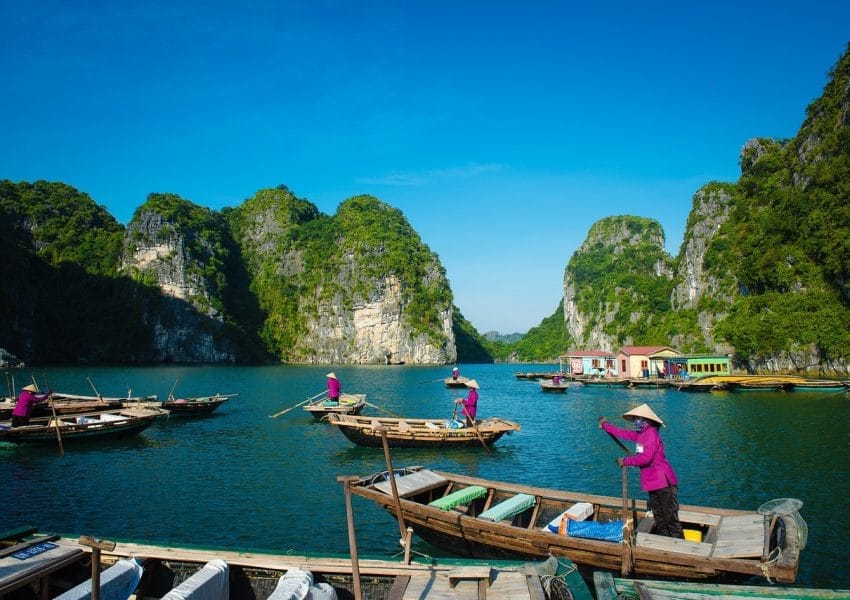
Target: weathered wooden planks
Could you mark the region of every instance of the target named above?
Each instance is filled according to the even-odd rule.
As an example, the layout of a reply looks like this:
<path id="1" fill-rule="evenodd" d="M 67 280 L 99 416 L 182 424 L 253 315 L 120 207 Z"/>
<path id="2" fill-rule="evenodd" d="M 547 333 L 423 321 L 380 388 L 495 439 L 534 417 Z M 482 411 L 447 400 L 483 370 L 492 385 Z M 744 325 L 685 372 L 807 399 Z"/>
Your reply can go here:
<path id="1" fill-rule="evenodd" d="M 447 482 L 445 478 L 427 469 L 421 469 L 421 470 L 396 478 L 396 487 L 400 497 L 404 497 L 439 487 Z M 375 484 L 375 488 L 387 494 L 392 495 L 392 489 L 390 481 L 386 480 Z"/>

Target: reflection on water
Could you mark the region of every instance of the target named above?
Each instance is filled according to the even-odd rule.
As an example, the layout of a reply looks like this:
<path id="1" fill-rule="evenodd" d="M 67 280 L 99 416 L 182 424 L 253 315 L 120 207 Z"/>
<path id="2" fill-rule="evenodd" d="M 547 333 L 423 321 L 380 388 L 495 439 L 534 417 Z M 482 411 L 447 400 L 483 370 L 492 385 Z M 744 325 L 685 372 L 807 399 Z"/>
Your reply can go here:
<path id="1" fill-rule="evenodd" d="M 0 443 L 0 501 L 4 507 L 0 529 L 26 524 L 71 535 L 88 534 L 117 539 L 302 553 L 339 553 L 348 548 L 344 499 L 337 475 L 364 475 L 386 469 L 382 450 L 355 447 L 331 425 L 316 421 L 299 407 L 278 418 L 268 417 L 324 390 L 327 367 L 175 367 L 52 369 L 47 374 L 55 390 L 88 394 L 88 376 L 104 396 L 155 394 L 165 398 L 179 376 L 177 396 L 235 392 L 240 393 L 207 418 L 162 420 L 133 439 L 69 445 L 63 458 L 54 446 L 20 447 Z M 850 494 L 848 395 L 820 392 L 690 394 L 666 389 L 587 388 L 573 384 L 565 394 L 544 394 L 536 382 L 516 379 L 511 365 L 461 365 L 461 375 L 477 378 L 481 386 L 480 415 L 497 415 L 521 423 L 522 430 L 499 440 L 492 456 L 479 447 L 455 450 L 406 449 L 392 452 L 393 466 L 419 465 L 476 476 L 616 496 L 621 494 L 621 476 L 615 461 L 622 450 L 596 427 L 599 415 L 618 423 L 621 413 L 645 401 L 666 422 L 662 432 L 668 455 L 680 477 L 680 500 L 685 503 L 752 509 L 778 497 L 800 497 L 810 532 L 798 579 L 798 584 L 850 588 L 850 575 L 844 567 L 843 505 Z M 367 393 L 367 414 L 449 419 L 453 399 L 466 393 L 441 385 L 450 368 L 333 366 L 346 392 Z M 354 498 L 358 546 L 362 555 L 393 554 L 399 551 L 397 526 L 391 517 L 368 502 Z M 629 480 L 630 493 L 643 497 L 636 471 Z M 436 556 L 441 551 L 417 541 L 415 549 Z M 553 366 L 523 365 L 523 371 L 549 371 Z"/>

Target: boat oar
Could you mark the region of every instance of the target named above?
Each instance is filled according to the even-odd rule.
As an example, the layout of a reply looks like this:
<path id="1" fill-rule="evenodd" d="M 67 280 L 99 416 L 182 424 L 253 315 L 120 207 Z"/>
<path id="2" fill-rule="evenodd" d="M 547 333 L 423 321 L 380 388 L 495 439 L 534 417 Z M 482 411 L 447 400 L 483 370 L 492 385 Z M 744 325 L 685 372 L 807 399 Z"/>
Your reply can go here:
<path id="1" fill-rule="evenodd" d="M 472 423 L 471 427 L 476 434 L 478 438 L 482 445 L 488 453 L 488 454 L 492 455 L 493 453 L 485 441 L 482 435 L 478 429 L 475 423 L 475 419 L 471 417 L 467 414 L 465 405 L 463 409 L 463 414 L 471 419 Z"/>
<path id="2" fill-rule="evenodd" d="M 174 396 L 173 395 L 177 385 L 179 381 L 179 377 L 177 377 L 174 384 L 171 389 L 168 396 L 168 400 L 173 400 Z"/>
<path id="3" fill-rule="evenodd" d="M 271 418 L 276 418 L 298 407 L 327 393 L 326 391 L 323 391 L 299 403 L 281 411 L 269 416 Z"/>
<path id="4" fill-rule="evenodd" d="M 52 413 L 53 421 L 55 427 L 60 454 L 60 456 L 64 456 L 64 451 L 59 423 L 55 409 L 55 403 L 54 405 L 52 390 L 48 396 L 48 400 L 50 404 Z M 48 382 L 46 373 L 44 374 L 45 384 L 50 391 L 49 381 Z"/>
<path id="5" fill-rule="evenodd" d="M 419 384 L 425 384 L 444 381 L 444 378 L 440 378 L 435 380 L 419 382 Z"/>
<path id="6" fill-rule="evenodd" d="M 624 535 L 621 562 L 621 575 L 625 577 L 630 574 L 632 569 L 631 538 L 631 533 L 626 538 L 626 531 L 631 531 L 631 527 L 627 525 L 630 520 L 628 485 L 628 475 L 627 466 L 621 465 L 622 477 L 622 500 L 623 504 L 622 515 L 624 527 Z M 616 436 L 609 432 L 605 432 L 617 443 L 627 456 L 633 454 Z"/>
<path id="7" fill-rule="evenodd" d="M 102 396 L 94 385 L 90 377 L 86 377 L 87 380 L 94 391 L 99 400 L 102 400 Z"/>

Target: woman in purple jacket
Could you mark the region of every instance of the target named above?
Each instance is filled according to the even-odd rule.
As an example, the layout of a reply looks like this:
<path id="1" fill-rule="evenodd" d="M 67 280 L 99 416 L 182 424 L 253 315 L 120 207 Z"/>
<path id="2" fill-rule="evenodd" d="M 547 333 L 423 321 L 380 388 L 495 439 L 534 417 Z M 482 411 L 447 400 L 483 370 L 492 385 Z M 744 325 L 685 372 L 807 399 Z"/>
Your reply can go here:
<path id="1" fill-rule="evenodd" d="M 648 507 L 652 512 L 655 523 L 654 533 L 677 538 L 683 538 L 683 529 L 678 517 L 677 476 L 666 458 L 663 443 L 658 430 L 664 423 L 647 404 L 643 404 L 621 415 L 624 419 L 632 423 L 634 430 L 622 429 L 608 423 L 604 417 L 599 417 L 599 426 L 610 435 L 637 443 L 634 455 L 618 458 L 617 463 L 622 467 L 631 466 L 640 467 L 641 483 L 642 489 L 649 494 Z"/>
<path id="2" fill-rule="evenodd" d="M 455 400 L 455 404 L 462 404 L 462 412 L 465 417 L 467 426 L 472 427 L 475 425 L 475 420 L 477 412 L 478 391 L 479 385 L 475 379 L 470 379 L 466 384 L 469 392 L 466 398 L 458 398 Z"/>
<path id="3" fill-rule="evenodd" d="M 33 408 L 35 404 L 46 401 L 50 395 L 51 392 L 41 394 L 37 393 L 37 388 L 33 383 L 22 388 L 12 413 L 11 427 L 17 427 L 29 424 L 30 416 Z"/>
<path id="4" fill-rule="evenodd" d="M 327 374 L 327 380 L 328 400 L 332 403 L 338 403 L 341 392 L 341 383 L 334 373 L 332 372 Z"/>

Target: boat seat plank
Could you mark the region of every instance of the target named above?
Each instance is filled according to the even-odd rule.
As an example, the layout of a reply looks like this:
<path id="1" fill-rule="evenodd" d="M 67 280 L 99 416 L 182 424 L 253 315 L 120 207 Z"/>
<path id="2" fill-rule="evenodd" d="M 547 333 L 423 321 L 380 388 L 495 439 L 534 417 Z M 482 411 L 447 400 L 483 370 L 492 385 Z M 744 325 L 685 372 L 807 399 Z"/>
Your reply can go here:
<path id="1" fill-rule="evenodd" d="M 535 505 L 536 501 L 535 497 L 531 495 L 522 493 L 517 494 L 504 500 L 484 511 L 479 515 L 479 518 L 496 522 L 508 519 Z"/>
<path id="2" fill-rule="evenodd" d="M 636 546 L 644 548 L 680 553 L 703 556 L 710 556 L 713 546 L 709 544 L 654 534 L 641 532 L 636 534 Z"/>
<path id="3" fill-rule="evenodd" d="M 678 514 L 680 522 L 685 523 L 692 523 L 710 526 L 717 526 L 722 518 L 718 515 L 686 510 L 680 510 Z"/>
<path id="4" fill-rule="evenodd" d="M 422 492 L 430 490 L 445 484 L 447 480 L 441 476 L 427 469 L 423 469 L 400 477 L 395 477 L 396 487 L 400 497 L 407 497 Z M 388 478 L 386 481 L 376 483 L 372 486 L 377 490 L 392 496 L 392 487 Z"/>
<path id="5" fill-rule="evenodd" d="M 476 485 L 472 485 L 465 488 L 460 489 L 429 503 L 429 506 L 435 506 L 443 510 L 450 510 L 459 505 L 467 504 L 471 501 L 486 495 L 487 491 L 486 488 Z"/>
<path id="6" fill-rule="evenodd" d="M 763 515 L 751 514 L 747 515 L 723 517 L 717 528 L 716 538 L 714 544 L 713 557 L 732 558 L 761 557 L 764 549 L 764 535 L 765 521 Z"/>

